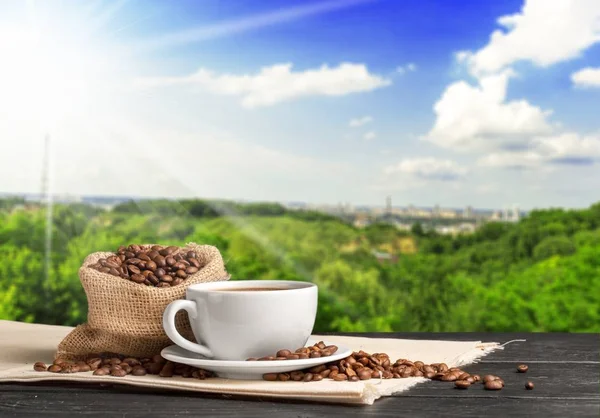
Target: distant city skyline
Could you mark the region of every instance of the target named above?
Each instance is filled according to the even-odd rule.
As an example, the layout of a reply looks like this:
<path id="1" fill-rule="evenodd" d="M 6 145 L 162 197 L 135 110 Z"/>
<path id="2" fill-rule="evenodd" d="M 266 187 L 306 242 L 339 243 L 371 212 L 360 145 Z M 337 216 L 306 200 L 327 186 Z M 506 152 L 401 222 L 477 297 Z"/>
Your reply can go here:
<path id="1" fill-rule="evenodd" d="M 440 2 L 377 0 L 268 0 L 251 2 L 130 0 L 93 2 L 4 0 L 0 5 L 0 116 L 0 193 L 39 193 L 44 165 L 44 135 L 51 135 L 46 182 L 52 194 L 222 199 L 284 202 L 301 201 L 322 205 L 349 202 L 356 206 L 385 205 L 386 195 L 401 206 L 496 208 L 517 205 L 524 210 L 553 207 L 584 208 L 600 199 L 600 127 L 595 110 L 600 99 L 600 3 L 596 0 L 509 0 L 498 2 L 455 0 Z"/>

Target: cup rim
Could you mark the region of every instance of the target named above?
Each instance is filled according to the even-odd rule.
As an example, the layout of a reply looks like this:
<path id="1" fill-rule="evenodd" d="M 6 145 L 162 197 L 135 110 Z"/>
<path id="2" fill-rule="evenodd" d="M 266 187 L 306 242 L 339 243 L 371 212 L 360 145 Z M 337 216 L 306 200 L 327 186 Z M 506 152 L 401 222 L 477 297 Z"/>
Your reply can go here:
<path id="1" fill-rule="evenodd" d="M 231 295 L 264 294 L 273 294 L 272 291 L 262 290 L 242 291 L 233 292 L 221 289 L 244 288 L 281 287 L 282 291 L 293 292 L 306 291 L 310 289 L 317 288 L 317 285 L 311 282 L 303 281 L 275 280 L 264 280 L 257 279 L 253 280 L 245 280 L 219 281 L 199 283 L 192 284 L 187 288 L 186 293 L 214 293 Z"/>

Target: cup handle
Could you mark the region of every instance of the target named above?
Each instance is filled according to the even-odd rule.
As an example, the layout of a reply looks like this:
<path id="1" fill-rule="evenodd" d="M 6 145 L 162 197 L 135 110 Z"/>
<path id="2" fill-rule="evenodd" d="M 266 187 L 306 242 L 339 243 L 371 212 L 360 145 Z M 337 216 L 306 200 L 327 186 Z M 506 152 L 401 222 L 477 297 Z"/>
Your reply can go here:
<path id="1" fill-rule="evenodd" d="M 189 300 L 177 300 L 170 303 L 165 310 L 163 316 L 163 327 L 168 337 L 177 345 L 187 350 L 212 358 L 214 356 L 210 349 L 205 346 L 192 342 L 183 337 L 177 330 L 175 324 L 175 317 L 178 311 L 183 310 L 187 311 L 190 319 L 195 319 L 197 316 L 196 302 Z"/>

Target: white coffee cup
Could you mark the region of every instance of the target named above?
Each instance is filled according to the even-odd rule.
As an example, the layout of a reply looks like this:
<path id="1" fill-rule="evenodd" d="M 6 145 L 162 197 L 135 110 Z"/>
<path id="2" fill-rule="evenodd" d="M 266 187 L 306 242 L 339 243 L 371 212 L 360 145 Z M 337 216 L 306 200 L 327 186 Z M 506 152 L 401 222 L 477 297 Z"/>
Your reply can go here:
<path id="1" fill-rule="evenodd" d="M 286 348 L 292 350 L 304 346 L 312 333 L 316 316 L 318 300 L 318 289 L 315 284 L 307 282 L 272 280 L 246 280 L 203 283 L 191 285 L 186 292 L 186 299 L 173 301 L 167 306 L 163 316 L 163 326 L 168 337 L 177 345 L 187 350 L 209 358 L 221 360 L 245 360 L 251 357 L 262 357 L 275 354 L 278 350 Z M 180 309 L 187 311 L 193 333 L 199 344 L 190 341 L 180 335 L 175 326 L 175 316 Z"/>

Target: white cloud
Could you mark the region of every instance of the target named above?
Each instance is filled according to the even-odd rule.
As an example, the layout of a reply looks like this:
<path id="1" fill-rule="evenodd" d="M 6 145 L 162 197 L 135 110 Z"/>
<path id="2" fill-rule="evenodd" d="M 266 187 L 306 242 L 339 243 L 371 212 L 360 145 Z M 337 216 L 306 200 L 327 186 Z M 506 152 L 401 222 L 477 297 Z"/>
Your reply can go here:
<path id="1" fill-rule="evenodd" d="M 417 70 L 417 66 L 416 64 L 411 62 L 403 66 L 398 66 L 396 69 L 397 72 L 401 74 L 404 74 L 408 72 L 413 72 Z"/>
<path id="2" fill-rule="evenodd" d="M 492 32 L 488 45 L 475 52 L 463 51 L 457 55 L 458 60 L 467 62 L 473 74 L 480 75 L 497 72 L 519 61 L 529 61 L 539 66 L 545 67 L 563 61 L 578 57 L 584 50 L 600 40 L 600 0 L 526 0 L 520 13 L 502 16 L 497 21 L 502 28 Z"/>
<path id="3" fill-rule="evenodd" d="M 369 123 L 373 121 L 373 117 L 369 116 L 365 116 L 359 118 L 351 119 L 349 123 L 349 126 L 353 128 L 362 126 Z"/>
<path id="4" fill-rule="evenodd" d="M 335 67 L 330 67 L 324 64 L 319 68 L 293 72 L 291 63 L 284 63 L 262 68 L 257 74 L 246 74 L 242 75 L 228 74 L 218 74 L 202 68 L 190 76 L 174 77 L 158 77 L 137 79 L 135 85 L 142 87 L 153 87 L 177 85 L 195 86 L 213 93 L 223 95 L 240 96 L 242 107 L 251 108 L 269 106 L 282 102 L 310 96 L 340 96 L 356 93 L 370 91 L 390 85 L 391 81 L 380 76 L 370 73 L 364 64 L 342 63 Z"/>
<path id="5" fill-rule="evenodd" d="M 537 167 L 542 163 L 543 159 L 538 152 L 526 150 L 528 151 L 509 151 L 490 154 L 482 158 L 478 161 L 478 165 L 485 167 L 499 167 L 506 168 L 523 169 Z"/>
<path id="6" fill-rule="evenodd" d="M 365 133 L 363 137 L 365 140 L 370 141 L 375 139 L 377 135 L 376 134 L 374 131 L 370 131 L 370 132 Z"/>
<path id="7" fill-rule="evenodd" d="M 551 112 L 532 105 L 525 100 L 506 101 L 507 83 L 513 72 L 505 71 L 499 74 L 481 78 L 477 87 L 464 81 L 458 81 L 448 86 L 442 96 L 434 106 L 436 120 L 433 127 L 423 139 L 430 141 L 441 147 L 451 148 L 457 151 L 523 147 L 531 136 L 550 133 L 553 129 L 547 119 Z"/>
<path id="8" fill-rule="evenodd" d="M 522 150 L 493 153 L 480 159 L 478 163 L 482 166 L 487 166 L 511 168 L 536 168 L 543 165 L 554 164 L 583 165 L 590 165 L 600 161 L 600 135 L 593 135 L 583 136 L 573 132 L 566 132 L 549 136 L 532 138 L 528 149 Z"/>
<path id="9" fill-rule="evenodd" d="M 571 79 L 574 85 L 580 87 L 593 87 L 600 88 L 600 67 L 594 68 L 590 67 L 586 67 L 576 72 L 571 75 Z"/>
<path id="10" fill-rule="evenodd" d="M 395 165 L 389 166 L 384 169 L 384 173 L 388 175 L 399 173 L 411 176 L 419 179 L 430 180 L 444 180 L 442 181 L 455 180 L 464 176 L 468 173 L 467 169 L 450 160 L 443 160 L 430 157 L 422 158 L 404 159 Z"/>

